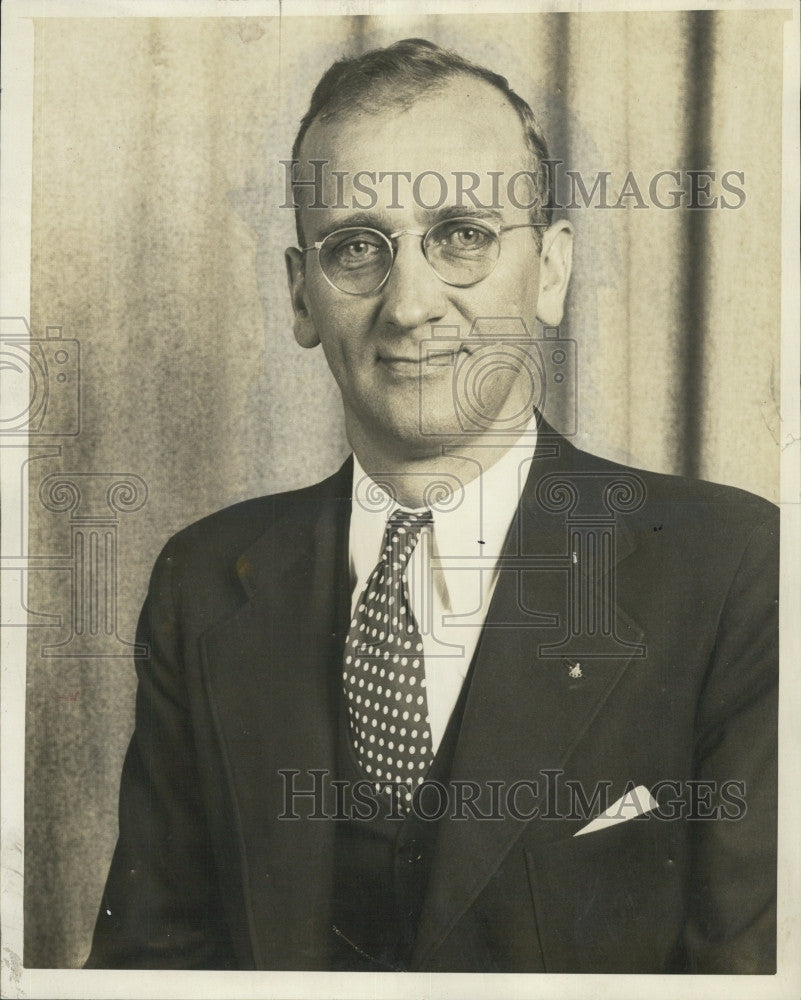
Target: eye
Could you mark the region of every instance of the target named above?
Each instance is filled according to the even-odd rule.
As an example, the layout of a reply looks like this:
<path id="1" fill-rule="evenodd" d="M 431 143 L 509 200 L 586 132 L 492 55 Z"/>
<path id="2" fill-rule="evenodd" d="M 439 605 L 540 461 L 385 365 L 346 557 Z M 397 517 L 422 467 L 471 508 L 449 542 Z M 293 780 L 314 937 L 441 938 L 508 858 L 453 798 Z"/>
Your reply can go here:
<path id="1" fill-rule="evenodd" d="M 325 254 L 342 267 L 360 267 L 374 262 L 380 257 L 387 254 L 387 246 L 378 234 L 368 231 L 352 231 L 332 234 L 325 248 Z"/>
<path id="2" fill-rule="evenodd" d="M 470 220 L 455 220 L 442 223 L 432 235 L 432 242 L 442 250 L 457 253 L 466 253 L 484 250 L 494 242 L 495 236 L 491 230 L 477 222 Z"/>

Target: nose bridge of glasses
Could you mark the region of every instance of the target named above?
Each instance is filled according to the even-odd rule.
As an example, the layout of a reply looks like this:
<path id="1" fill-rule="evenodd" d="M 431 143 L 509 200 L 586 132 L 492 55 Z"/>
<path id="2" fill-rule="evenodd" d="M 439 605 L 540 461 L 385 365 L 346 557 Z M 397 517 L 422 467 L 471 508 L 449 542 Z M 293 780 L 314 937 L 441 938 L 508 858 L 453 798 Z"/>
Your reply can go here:
<path id="1" fill-rule="evenodd" d="M 398 240 L 402 236 L 413 236 L 418 237 L 422 240 L 427 236 L 430 230 L 423 230 L 406 228 L 390 233 L 387 237 L 388 240 L 393 242 Z"/>

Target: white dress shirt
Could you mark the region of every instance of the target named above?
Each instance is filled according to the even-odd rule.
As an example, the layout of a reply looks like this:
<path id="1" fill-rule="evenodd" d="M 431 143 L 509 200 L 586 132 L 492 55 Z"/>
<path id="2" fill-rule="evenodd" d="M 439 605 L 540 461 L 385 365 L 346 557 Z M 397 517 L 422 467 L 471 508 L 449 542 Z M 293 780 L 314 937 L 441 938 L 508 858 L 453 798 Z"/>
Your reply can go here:
<path id="1" fill-rule="evenodd" d="M 498 561 L 528 473 L 536 444 L 536 419 L 502 458 L 464 486 L 454 483 L 454 488 L 432 502 L 433 527 L 424 528 L 404 574 L 408 596 L 420 628 L 424 650 L 427 694 L 433 747 L 435 754 L 457 701 L 484 624 L 498 574 Z M 379 559 L 387 518 L 400 505 L 366 474 L 354 454 L 352 505 L 349 541 L 352 594 L 351 614 Z"/>

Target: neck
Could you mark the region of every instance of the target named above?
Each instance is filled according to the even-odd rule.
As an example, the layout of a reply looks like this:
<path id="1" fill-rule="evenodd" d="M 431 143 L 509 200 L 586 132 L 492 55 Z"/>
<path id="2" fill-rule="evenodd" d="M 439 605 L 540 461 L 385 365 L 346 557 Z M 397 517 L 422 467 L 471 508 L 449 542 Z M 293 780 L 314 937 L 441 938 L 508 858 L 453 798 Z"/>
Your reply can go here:
<path id="1" fill-rule="evenodd" d="M 358 439 L 355 435 L 349 439 L 355 454 L 365 472 L 395 498 L 401 506 L 414 509 L 429 506 L 446 493 L 450 493 L 476 479 L 499 461 L 519 439 L 512 436 L 497 439 L 483 435 L 477 439 L 456 438 L 437 442 L 436 448 L 429 448 L 428 452 L 409 456 L 408 449 L 377 447 L 373 442 Z"/>

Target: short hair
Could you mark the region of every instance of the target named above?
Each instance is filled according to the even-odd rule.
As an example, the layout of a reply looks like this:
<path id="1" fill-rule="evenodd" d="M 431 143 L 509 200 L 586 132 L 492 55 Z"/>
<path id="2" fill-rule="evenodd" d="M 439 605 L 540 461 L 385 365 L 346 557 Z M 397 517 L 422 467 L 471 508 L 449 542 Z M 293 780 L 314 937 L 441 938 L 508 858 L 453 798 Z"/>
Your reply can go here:
<path id="1" fill-rule="evenodd" d="M 552 222 L 553 206 L 547 144 L 543 133 L 530 105 L 511 88 L 506 78 L 426 39 L 408 38 L 354 57 L 337 60 L 324 73 L 313 92 L 308 110 L 302 118 L 292 149 L 292 159 L 298 162 L 303 139 L 315 120 L 328 120 L 345 111 L 360 110 L 368 114 L 391 107 L 409 108 L 424 94 L 435 90 L 454 78 L 466 75 L 486 82 L 502 93 L 517 114 L 522 127 L 524 143 L 532 158 L 531 170 L 536 183 L 537 197 L 531 209 L 531 221 L 547 227 Z M 299 241 L 303 242 L 299 202 L 296 202 L 296 228 Z M 541 239 L 540 230 L 534 233 Z"/>

